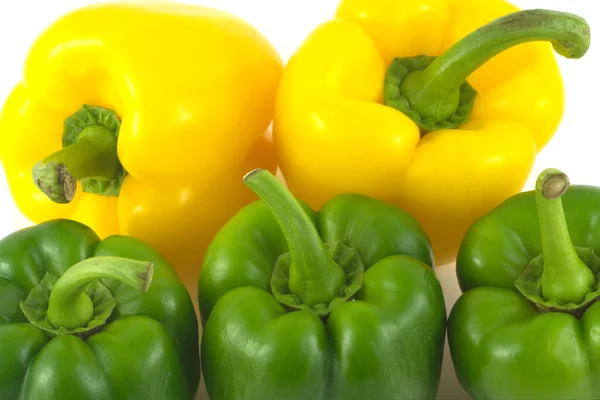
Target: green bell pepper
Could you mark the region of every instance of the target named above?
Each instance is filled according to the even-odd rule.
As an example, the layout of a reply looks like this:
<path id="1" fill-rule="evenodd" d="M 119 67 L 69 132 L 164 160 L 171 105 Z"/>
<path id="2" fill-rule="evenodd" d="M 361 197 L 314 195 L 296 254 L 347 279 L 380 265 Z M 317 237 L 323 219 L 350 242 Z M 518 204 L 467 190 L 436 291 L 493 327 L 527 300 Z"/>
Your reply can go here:
<path id="1" fill-rule="evenodd" d="M 554 169 L 548 169 L 539 175 L 535 190 L 519 194 L 507 200 L 471 226 L 462 242 L 456 264 L 458 280 L 463 293 L 451 311 L 448 323 L 448 337 L 452 358 L 459 381 L 468 394 L 476 399 L 600 399 L 600 301 L 600 260 L 597 255 L 600 250 L 600 188 L 588 186 L 570 186 L 566 174 Z"/>
<path id="2" fill-rule="evenodd" d="M 434 399 L 438 388 L 445 335 L 446 312 L 441 287 L 434 273 L 431 246 L 427 236 L 415 220 L 399 208 L 375 199 L 355 194 L 342 194 L 328 201 L 317 214 L 305 204 L 295 199 L 273 175 L 264 170 L 256 170 L 245 176 L 244 181 L 261 199 L 245 207 L 221 229 L 209 247 L 199 278 L 199 303 L 204 325 L 201 356 L 207 390 L 211 400 L 271 400 Z"/>
<path id="3" fill-rule="evenodd" d="M 193 399 L 199 386 L 200 367 L 197 318 L 189 294 L 175 272 L 159 254 L 143 242 L 124 236 L 113 236 L 101 241 L 89 227 L 70 220 L 54 220 L 13 233 L 0 241 L 0 398 L 28 400 L 69 400 L 74 399 L 115 400 L 154 399 L 158 400 Z"/>

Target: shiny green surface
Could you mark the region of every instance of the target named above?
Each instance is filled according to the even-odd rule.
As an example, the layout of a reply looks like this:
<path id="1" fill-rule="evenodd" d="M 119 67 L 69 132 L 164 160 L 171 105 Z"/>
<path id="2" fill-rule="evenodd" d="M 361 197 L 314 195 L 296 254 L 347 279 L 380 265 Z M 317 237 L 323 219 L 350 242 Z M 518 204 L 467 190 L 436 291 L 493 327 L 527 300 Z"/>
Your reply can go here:
<path id="1" fill-rule="evenodd" d="M 91 229 L 77 222 L 65 220 L 55 220 L 16 232 L 0 241 L 0 367 L 0 399 L 38 400 L 105 399 L 115 400 L 156 399 L 193 399 L 199 383 L 198 328 L 193 306 L 188 293 L 174 271 L 158 253 L 144 243 L 130 237 L 114 236 L 101 241 Z M 101 280 L 117 301 L 117 306 L 104 326 L 89 335 L 64 335 L 54 337 L 27 322 L 18 305 L 48 272 L 60 277 L 71 266 L 92 256 L 114 256 L 154 262 L 154 275 L 148 292 L 138 291 L 125 284 L 107 279 Z"/>
<path id="2" fill-rule="evenodd" d="M 202 363 L 207 390 L 211 400 L 271 400 L 312 399 L 316 400 L 383 399 L 432 399 L 436 396 L 440 374 L 445 330 L 445 309 L 441 287 L 433 271 L 432 251 L 428 239 L 414 219 L 401 210 L 388 204 L 361 195 L 342 195 L 328 201 L 317 214 L 305 207 L 324 243 L 340 242 L 358 250 L 366 269 L 362 288 L 351 301 L 339 304 L 324 319 L 307 310 L 291 311 L 278 302 L 270 292 L 270 280 L 277 257 L 289 251 L 284 236 L 268 207 L 260 200 L 243 209 L 221 229 L 208 250 L 199 280 L 199 303 L 205 324 L 202 345 Z"/>
<path id="3" fill-rule="evenodd" d="M 448 334 L 451 353 L 458 378 L 465 389 L 474 399 L 600 399 L 600 304 L 595 303 L 579 318 L 564 312 L 542 312 L 519 292 L 514 284 L 529 262 L 542 253 L 541 231 L 534 192 L 526 192 L 509 199 L 473 224 L 464 238 L 457 260 L 457 273 L 460 286 L 464 293 L 454 306 L 448 321 Z M 600 188 L 585 186 L 571 186 L 562 199 L 569 235 L 574 246 L 592 249 L 600 255 Z"/>

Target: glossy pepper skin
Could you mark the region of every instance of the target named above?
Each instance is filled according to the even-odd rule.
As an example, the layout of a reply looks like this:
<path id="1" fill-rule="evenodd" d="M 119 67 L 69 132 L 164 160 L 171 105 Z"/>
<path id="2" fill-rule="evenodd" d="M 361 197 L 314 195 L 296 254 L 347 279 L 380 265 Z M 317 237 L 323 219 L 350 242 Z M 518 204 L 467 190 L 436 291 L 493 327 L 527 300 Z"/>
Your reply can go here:
<path id="1" fill-rule="evenodd" d="M 272 45 L 249 24 L 234 15 L 200 6 L 154 1 L 104 3 L 75 10 L 60 18 L 40 35 L 28 53 L 22 81 L 16 85 L 3 108 L 0 120 L 0 155 L 14 199 L 22 212 L 35 223 L 57 218 L 69 218 L 90 226 L 103 238 L 117 233 L 140 238 L 162 253 L 176 269 L 188 287 L 194 289 L 204 250 L 218 229 L 240 208 L 252 200 L 238 177 L 256 166 L 275 171 L 276 161 L 267 130 L 272 118 L 275 94 L 283 64 Z M 84 190 L 78 178 L 76 195 L 68 202 L 56 203 L 47 198 L 34 183 L 31 171 L 37 163 L 64 147 L 63 127 L 69 117 L 82 110 L 83 105 L 113 111 L 119 124 L 116 145 L 117 163 L 104 159 L 91 165 L 112 164 L 126 173 L 121 187 L 107 195 Z M 114 178 L 114 171 L 83 171 L 86 177 Z M 88 115 L 83 115 L 78 123 L 86 123 Z M 91 123 L 106 123 L 108 117 Z M 67 163 L 70 171 L 76 167 Z"/>
<path id="2" fill-rule="evenodd" d="M 485 24 L 519 10 L 503 0 L 341 0 L 333 19 L 318 26 L 295 52 L 285 69 L 277 95 L 273 137 L 281 170 L 292 193 L 317 209 L 328 199 L 340 193 L 360 193 L 394 203 L 412 214 L 424 228 L 432 243 L 437 266 L 453 262 L 461 239 L 472 222 L 510 196 L 521 191 L 531 171 L 536 155 L 551 139 L 563 116 L 564 98 L 562 79 L 550 44 L 541 42 L 520 44 L 492 57 L 502 46 L 489 53 L 487 38 L 497 34 L 498 44 L 516 39 L 508 33 L 532 28 L 515 20 L 491 29 L 461 46 L 460 41 Z M 456 111 L 465 120 L 455 124 L 442 124 L 430 130 L 421 129 L 412 116 L 397 109 L 403 102 L 397 100 L 398 95 L 411 93 L 427 112 L 444 114 L 447 93 L 466 78 L 477 94 L 471 109 L 462 105 Z M 397 88 L 396 58 L 414 57 L 415 64 L 426 62 L 426 56 L 436 57 L 444 54 L 447 65 L 461 58 L 445 79 L 443 72 L 431 76 L 440 78 L 421 91 L 420 85 Z M 572 32 L 589 33 L 588 25 L 568 22 L 562 34 L 570 41 Z M 589 42 L 577 44 L 584 54 Z M 454 44 L 456 52 L 449 56 Z"/>
<path id="3" fill-rule="evenodd" d="M 440 374 L 445 332 L 445 307 L 440 285 L 433 271 L 430 244 L 425 234 L 413 218 L 397 207 L 362 195 L 344 194 L 329 200 L 318 213 L 313 211 L 304 203 L 296 200 L 266 171 L 256 171 L 247 175 L 246 182 L 262 199 L 245 207 L 220 230 L 208 250 L 199 281 L 199 303 L 204 324 L 201 354 L 205 381 L 209 397 L 214 400 L 290 399 L 432 399 L 436 396 Z M 341 265 L 345 265 L 340 282 L 336 281 Z M 286 262 L 290 270 L 282 276 L 281 268 Z"/>
<path id="4" fill-rule="evenodd" d="M 562 197 L 562 204 L 551 204 L 533 191 L 522 193 L 510 198 L 474 223 L 469 229 L 461 245 L 457 261 L 457 274 L 463 294 L 452 309 L 448 322 L 448 338 L 453 361 L 460 382 L 472 399 L 591 399 L 600 397 L 600 335 L 600 303 L 594 302 L 598 297 L 600 238 L 599 212 L 600 208 L 600 188 L 573 184 Z M 561 191 L 566 190 L 565 177 L 558 170 L 542 173 L 538 182 L 546 177 L 555 177 Z M 541 277 L 528 274 L 532 265 L 543 271 Z"/>
<path id="5" fill-rule="evenodd" d="M 200 374 L 197 318 L 189 294 L 170 265 L 152 248 L 139 240 L 124 236 L 113 236 L 102 240 L 88 227 L 73 220 L 53 220 L 13 233 L 0 241 L 0 369 L 0 398 L 30 400 L 104 399 L 108 400 L 163 399 L 194 399 L 198 387 Z M 95 317 L 101 303 L 106 307 L 107 297 L 115 308 L 103 315 L 108 320 L 87 323 L 88 319 L 73 323 L 71 317 L 80 314 L 75 304 L 88 283 L 93 287 L 103 286 L 104 297 L 92 297 Z M 142 286 L 135 288 L 120 282 L 126 263 L 145 270 L 133 275 L 136 280 L 143 278 Z M 58 279 L 49 291 L 50 297 L 40 301 L 39 294 L 48 278 L 47 272 Z M 67 293 L 65 305 L 54 307 L 58 312 L 51 315 L 51 309 L 65 293 L 65 287 L 73 292 Z M 38 314 L 25 312 L 27 304 L 32 304 L 36 310 L 43 311 L 41 320 L 34 317 Z M 106 264 L 111 264 L 116 278 L 107 278 Z M 77 288 L 75 282 L 83 283 L 83 287 Z"/>

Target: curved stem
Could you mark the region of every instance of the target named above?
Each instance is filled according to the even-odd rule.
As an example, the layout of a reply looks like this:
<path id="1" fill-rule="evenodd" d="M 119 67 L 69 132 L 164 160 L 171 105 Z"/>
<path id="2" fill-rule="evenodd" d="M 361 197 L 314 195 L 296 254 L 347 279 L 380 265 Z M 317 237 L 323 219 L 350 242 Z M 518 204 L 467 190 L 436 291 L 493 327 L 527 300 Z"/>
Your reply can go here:
<path id="1" fill-rule="evenodd" d="M 69 203 L 73 198 L 76 191 L 76 181 L 86 178 L 92 178 L 102 180 L 111 180 L 117 176 L 121 168 L 117 153 L 117 139 L 114 133 L 99 124 L 85 128 L 79 135 L 77 142 L 58 151 L 44 159 L 34 166 L 32 173 L 35 184 L 52 200 L 59 203 Z"/>
<path id="2" fill-rule="evenodd" d="M 146 261 L 141 261 L 115 257 L 100 256 L 87 259 L 82 261 L 68 269 L 56 282 L 50 293 L 47 315 L 49 322 L 56 327 L 63 327 L 67 329 L 73 329 L 87 325 L 94 315 L 94 309 L 91 299 L 85 292 L 86 286 L 95 280 L 105 278 L 117 280 L 139 290 L 147 291 L 151 283 L 153 271 L 153 263 Z"/>
<path id="3" fill-rule="evenodd" d="M 463 38 L 430 64 L 426 69 L 413 72 L 406 77 L 400 90 L 408 99 L 412 108 L 423 117 L 432 117 L 438 120 L 448 119 L 458 108 L 458 92 L 460 87 L 471 74 L 491 58 L 511 47 L 527 42 L 540 41 L 550 41 L 556 52 L 567 58 L 580 58 L 586 53 L 590 45 L 590 28 L 584 19 L 576 15 L 548 10 L 524 10 L 504 16 L 482 27 Z"/>
<path id="4" fill-rule="evenodd" d="M 344 271 L 327 253 L 316 229 L 311 220 L 298 202 L 268 170 L 257 169 L 247 174 L 244 178 L 244 183 L 261 198 L 272 211 L 285 237 L 289 247 L 292 261 L 290 268 L 289 289 L 307 305 L 326 303 L 341 295 L 346 279 Z"/>
<path id="5" fill-rule="evenodd" d="M 591 270 L 579 257 L 572 243 L 569 233 L 562 204 L 561 196 L 566 192 L 569 185 L 568 177 L 560 171 L 555 169 L 547 169 L 540 174 L 536 183 L 535 195 L 541 230 L 543 261 L 543 271 L 541 279 L 542 296 L 547 300 L 554 300 L 564 302 L 580 302 L 595 284 L 596 280 Z"/>

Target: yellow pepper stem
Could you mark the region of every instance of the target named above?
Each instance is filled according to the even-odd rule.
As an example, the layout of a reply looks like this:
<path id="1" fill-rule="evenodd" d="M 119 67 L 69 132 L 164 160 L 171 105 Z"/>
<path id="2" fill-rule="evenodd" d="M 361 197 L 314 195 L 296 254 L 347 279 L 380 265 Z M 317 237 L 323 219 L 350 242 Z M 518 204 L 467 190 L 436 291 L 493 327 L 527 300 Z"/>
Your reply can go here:
<path id="1" fill-rule="evenodd" d="M 413 119 L 425 133 L 433 130 L 454 128 L 465 122 L 469 117 L 476 94 L 466 81 L 469 76 L 491 58 L 511 47 L 527 42 L 542 41 L 550 41 L 557 53 L 568 58 L 581 58 L 590 47 L 590 28 L 584 19 L 576 15 L 548 10 L 524 10 L 499 18 L 471 33 L 458 42 L 439 57 L 420 57 L 409 59 L 398 58 L 391 64 L 386 81 L 386 104 L 398 109 Z"/>
<path id="2" fill-rule="evenodd" d="M 99 180 L 111 180 L 117 177 L 121 168 L 117 154 L 117 139 L 114 134 L 103 126 L 95 125 L 84 129 L 75 143 L 60 150 L 44 159 L 34 166 L 32 173 L 35 184 L 52 200 L 58 203 L 68 203 L 73 199 L 77 186 L 76 181 L 86 178 L 91 178 Z"/>

